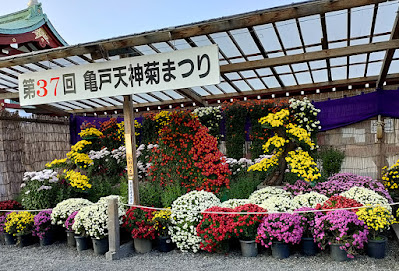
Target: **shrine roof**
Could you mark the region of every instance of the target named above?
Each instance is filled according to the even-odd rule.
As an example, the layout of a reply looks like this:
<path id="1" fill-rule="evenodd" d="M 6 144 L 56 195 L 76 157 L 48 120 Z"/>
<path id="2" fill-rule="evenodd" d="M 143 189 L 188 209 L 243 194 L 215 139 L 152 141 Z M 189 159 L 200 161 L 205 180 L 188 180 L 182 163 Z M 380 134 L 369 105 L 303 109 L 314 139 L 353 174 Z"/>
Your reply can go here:
<path id="1" fill-rule="evenodd" d="M 13 35 L 22 34 L 26 33 L 31 32 L 45 25 L 50 29 L 52 33 L 59 41 L 62 45 L 66 46 L 68 45 L 65 41 L 59 34 L 51 23 L 46 14 L 44 14 L 40 2 L 39 4 L 31 6 L 23 10 L 13 13 L 1 16 L 0 17 L 0 34 L 7 35 Z"/>

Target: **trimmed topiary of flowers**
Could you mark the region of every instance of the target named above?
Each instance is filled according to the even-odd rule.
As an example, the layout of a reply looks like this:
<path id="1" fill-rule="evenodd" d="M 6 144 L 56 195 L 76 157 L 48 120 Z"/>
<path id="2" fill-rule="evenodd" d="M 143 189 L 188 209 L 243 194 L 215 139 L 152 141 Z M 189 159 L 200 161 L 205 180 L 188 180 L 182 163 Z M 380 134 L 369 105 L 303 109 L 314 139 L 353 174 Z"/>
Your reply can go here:
<path id="1" fill-rule="evenodd" d="M 54 207 L 52 212 L 51 215 L 51 220 L 53 225 L 60 225 L 65 226 L 65 222 L 68 217 L 74 212 L 77 211 L 86 206 L 93 204 L 92 202 L 86 199 L 78 198 L 70 198 L 59 203 Z"/>
<path id="2" fill-rule="evenodd" d="M 291 197 L 290 193 L 282 189 L 275 187 L 271 186 L 267 186 L 267 187 L 254 191 L 249 197 L 249 199 L 252 203 L 257 204 L 261 204 L 270 197 L 272 196 Z"/>
<path id="3" fill-rule="evenodd" d="M 273 173 L 270 176 L 269 182 L 273 181 L 276 186 L 283 182 L 286 169 L 289 168 L 290 172 L 296 174 L 300 179 L 313 184 L 318 180 L 321 175 L 314 159 L 310 156 L 309 151 L 314 150 L 316 146 L 312 139 L 312 134 L 318 130 L 317 120 L 317 114 L 319 110 L 314 108 L 312 104 L 307 101 L 301 102 L 291 99 L 289 109 L 283 109 L 276 113 L 270 113 L 266 116 L 258 120 L 264 127 L 273 131 L 274 135 L 267 140 L 263 147 L 265 154 L 273 154 L 272 158 L 262 160 L 258 163 L 251 166 L 248 170 L 263 171 L 267 171 L 279 174 L 275 178 Z M 302 113 L 312 114 L 305 118 Z"/>
<path id="4" fill-rule="evenodd" d="M 301 222 L 304 218 L 297 214 L 282 213 L 284 214 L 270 214 L 264 218 L 257 231 L 257 241 L 267 248 L 271 246 L 273 242 L 277 241 L 282 242 L 289 244 L 298 244 L 301 240 L 303 233 L 303 227 L 301 226 Z"/>
<path id="5" fill-rule="evenodd" d="M 50 231 L 52 227 L 51 220 L 51 215 L 52 211 L 51 209 L 49 210 L 44 210 L 40 212 L 36 215 L 34 217 L 34 224 L 32 232 L 32 235 L 35 236 L 39 237 L 39 239 L 43 239 L 46 233 Z"/>
<path id="6" fill-rule="evenodd" d="M 198 252 L 200 245 L 201 239 L 197 234 L 196 228 L 202 218 L 201 212 L 211 207 L 221 205 L 220 200 L 212 193 L 204 191 L 192 191 L 178 198 L 173 202 L 171 211 L 172 211 L 170 219 L 172 224 L 169 228 L 169 233 L 173 242 L 174 242 L 181 251 L 186 252 Z"/>
<path id="7" fill-rule="evenodd" d="M 168 114 L 167 124 L 162 127 L 159 133 L 158 147 L 154 149 L 149 161 L 152 165 L 149 171 L 149 178 L 163 187 L 178 182 L 182 187 L 188 191 L 195 190 L 202 190 L 217 193 L 224 187 L 229 188 L 229 183 L 230 171 L 223 155 L 218 148 L 216 138 L 208 134 L 208 129 L 200 124 L 198 118 L 188 112 L 182 111 L 176 111 Z"/>
<path id="8" fill-rule="evenodd" d="M 220 121 L 221 121 L 223 117 L 222 118 L 221 106 L 217 106 L 213 107 L 209 106 L 211 107 L 199 107 L 193 110 L 193 114 L 195 114 L 199 119 L 202 125 L 208 128 L 209 130 L 209 134 L 213 136 L 218 139 L 219 139 L 220 135 Z"/>
<path id="9" fill-rule="evenodd" d="M 200 249 L 210 252 L 222 252 L 226 251 L 226 245 L 228 241 L 232 236 L 232 234 L 234 227 L 233 215 L 228 213 L 234 211 L 230 208 L 226 208 L 215 206 L 205 210 L 205 212 L 222 212 L 220 213 L 203 213 L 202 215 L 203 217 L 198 225 L 196 229 L 197 233 L 201 240 L 200 245 Z"/>
<path id="10" fill-rule="evenodd" d="M 348 191 L 341 193 L 341 196 L 355 200 L 363 205 L 380 205 L 388 209 L 388 211 L 392 213 L 392 209 L 387 199 L 372 190 L 363 187 L 359 187 L 355 186 L 348 190 Z"/>
<path id="11" fill-rule="evenodd" d="M 253 214 L 254 212 L 258 213 L 262 213 L 267 212 L 267 210 L 257 205 L 253 204 L 244 204 L 246 205 L 239 206 L 233 209 L 233 212 L 237 213 L 243 213 L 241 214 L 235 214 L 233 218 L 234 224 L 233 236 L 237 237 L 241 240 L 251 241 L 256 239 L 258 226 L 262 222 L 263 218 L 267 216 L 267 214 Z"/>
<path id="12" fill-rule="evenodd" d="M 267 199 L 261 204 L 259 206 L 263 208 L 269 210 L 267 211 L 273 213 L 280 212 L 291 212 L 299 207 L 290 197 L 282 196 L 272 196 Z"/>
<path id="13" fill-rule="evenodd" d="M 145 239 L 154 240 L 157 235 L 157 231 L 154 225 L 153 219 L 154 217 L 154 210 L 146 208 L 136 207 L 132 207 L 127 210 L 125 217 L 123 215 L 123 222 L 122 227 L 127 229 L 131 234 L 132 238 Z"/>
<path id="14" fill-rule="evenodd" d="M 324 202 L 328 200 L 328 198 L 326 196 L 316 192 L 311 192 L 304 194 L 300 194 L 294 197 L 293 200 L 293 204 L 294 206 L 314 208 L 319 204 L 323 204 Z"/>
<path id="15" fill-rule="evenodd" d="M 34 215 L 29 212 L 25 211 L 20 211 L 22 212 L 13 212 L 9 213 L 6 217 L 6 220 L 4 224 L 5 228 L 4 227 L 5 231 L 6 232 L 15 236 L 20 236 L 24 235 L 31 234 L 33 228 L 34 220 Z"/>
<path id="16" fill-rule="evenodd" d="M 391 225 L 397 222 L 394 217 L 389 210 L 381 206 L 373 207 L 362 208 L 356 213 L 359 219 L 365 222 L 368 227 L 370 234 L 370 239 L 375 240 L 381 239 L 380 234 L 390 229 Z"/>
<path id="17" fill-rule="evenodd" d="M 346 210 L 335 210 L 320 216 L 316 216 L 313 231 L 314 240 L 322 250 L 326 249 L 327 245 L 333 244 L 341 244 L 340 249 L 346 251 L 349 258 L 353 258 L 355 254 L 357 254 L 359 250 L 363 249 L 367 242 L 369 233 L 368 228 L 364 221 L 359 219 L 356 213 Z"/>

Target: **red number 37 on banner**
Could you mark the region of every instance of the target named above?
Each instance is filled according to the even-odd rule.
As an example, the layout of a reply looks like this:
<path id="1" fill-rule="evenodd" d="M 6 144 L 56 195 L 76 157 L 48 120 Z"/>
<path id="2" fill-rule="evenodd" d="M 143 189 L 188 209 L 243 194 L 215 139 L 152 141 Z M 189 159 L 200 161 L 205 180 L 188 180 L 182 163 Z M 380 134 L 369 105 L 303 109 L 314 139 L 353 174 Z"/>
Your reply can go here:
<path id="1" fill-rule="evenodd" d="M 47 81 L 42 79 L 37 81 L 37 85 L 39 86 L 39 90 L 37 90 L 37 95 L 41 97 L 43 97 L 47 96 L 48 92 L 48 88 L 47 90 L 48 85 Z M 50 79 L 50 85 L 53 81 L 57 81 L 55 83 L 54 92 L 54 96 L 58 95 L 57 94 L 57 90 L 58 84 L 60 77 L 55 77 Z"/>

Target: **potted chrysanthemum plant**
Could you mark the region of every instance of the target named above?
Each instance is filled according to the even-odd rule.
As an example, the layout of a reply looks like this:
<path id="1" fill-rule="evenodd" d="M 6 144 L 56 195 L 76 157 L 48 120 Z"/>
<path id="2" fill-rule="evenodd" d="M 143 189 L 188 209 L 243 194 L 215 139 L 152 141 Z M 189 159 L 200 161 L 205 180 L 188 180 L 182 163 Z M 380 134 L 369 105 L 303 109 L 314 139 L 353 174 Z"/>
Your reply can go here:
<path id="1" fill-rule="evenodd" d="M 301 226 L 301 222 L 304 218 L 299 215 L 294 213 L 272 213 L 265 217 L 262 222 L 259 226 L 257 232 L 258 234 L 257 239 L 261 244 L 267 248 L 270 247 L 272 248 L 272 254 L 274 258 L 281 259 L 286 258 L 290 256 L 289 244 L 299 244 L 301 240 L 303 233 L 303 227 Z"/>
<path id="2" fill-rule="evenodd" d="M 392 224 L 396 222 L 394 217 L 387 208 L 380 206 L 373 207 L 369 207 L 360 209 L 356 214 L 358 215 L 359 219 L 363 221 L 368 227 L 370 233 L 369 235 L 367 247 L 367 253 L 370 257 L 377 258 L 385 258 L 386 250 L 387 238 L 382 234 L 388 230 Z"/>

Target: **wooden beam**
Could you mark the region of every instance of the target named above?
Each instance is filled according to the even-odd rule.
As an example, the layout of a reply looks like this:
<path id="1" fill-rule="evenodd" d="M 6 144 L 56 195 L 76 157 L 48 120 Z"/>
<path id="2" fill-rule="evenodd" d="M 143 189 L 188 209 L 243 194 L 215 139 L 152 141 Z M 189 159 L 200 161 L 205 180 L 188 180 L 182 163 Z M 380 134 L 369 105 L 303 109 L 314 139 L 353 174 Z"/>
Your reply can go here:
<path id="1" fill-rule="evenodd" d="M 378 5 L 375 5 L 374 8 L 373 14 L 371 27 L 370 32 L 369 43 L 373 43 L 372 42 L 374 36 L 374 32 L 376 23 L 376 21 L 378 10 Z M 368 69 L 370 57 L 370 53 L 368 53 L 366 59 L 366 64 L 365 66 L 364 77 L 368 76 L 367 75 Z"/>
<path id="2" fill-rule="evenodd" d="M 181 98 L 183 99 L 178 99 L 165 101 L 161 102 L 157 102 L 139 103 L 135 104 L 135 108 L 143 108 L 150 107 L 163 106 L 167 106 L 171 104 L 191 103 L 192 101 L 191 99 L 187 98 Z M 124 109 L 122 105 L 119 106 L 113 106 L 83 109 L 76 109 L 66 110 L 66 112 L 73 114 L 91 113 L 98 112 L 111 111 Z"/>
<path id="3" fill-rule="evenodd" d="M 390 48 L 386 53 L 384 59 L 379 76 L 377 82 L 377 88 L 382 88 L 385 80 L 387 76 L 395 51 L 395 48 Z M 390 40 L 392 41 L 399 38 L 399 13 L 397 13 L 393 28 L 391 33 Z"/>
<path id="4" fill-rule="evenodd" d="M 254 41 L 256 45 L 262 56 L 266 59 L 268 58 L 266 51 L 253 27 L 249 27 L 248 29 L 250 33 L 250 34 Z M 284 84 L 281 79 L 279 75 L 273 67 L 271 67 L 271 71 L 277 81 L 281 87 L 284 87 Z"/>
<path id="5" fill-rule="evenodd" d="M 0 93 L 0 99 L 18 99 L 19 97 L 19 93 L 17 92 L 9 92 L 7 93 Z"/>
<path id="6" fill-rule="evenodd" d="M 257 60 L 239 63 L 228 64 L 220 66 L 220 72 L 223 73 L 233 72 L 247 70 L 278 66 L 304 62 L 308 61 L 323 60 L 321 59 L 340 57 L 380 51 L 399 48 L 399 40 L 393 40 L 389 41 L 368 44 L 356 45 L 347 47 L 331 49 L 324 50 L 301 54 L 283 56 L 279 57 Z"/>
<path id="7" fill-rule="evenodd" d="M 135 127 L 134 123 L 135 119 L 134 115 L 132 95 L 124 95 L 124 101 L 123 106 L 125 129 L 125 138 L 127 167 L 128 183 L 128 198 L 129 204 L 140 205 L 138 172 L 137 165 L 136 148 Z"/>
<path id="8" fill-rule="evenodd" d="M 203 97 L 197 94 L 197 93 L 190 89 L 184 88 L 185 89 L 180 89 L 174 90 L 183 96 L 188 98 L 192 100 L 192 101 L 197 103 L 197 104 L 201 106 L 205 106 L 207 105 L 207 101 L 206 101 L 202 98 Z"/>
<path id="9" fill-rule="evenodd" d="M 337 80 L 331 82 L 327 82 L 329 81 L 312 84 L 306 84 L 295 86 L 283 87 L 285 88 L 279 87 L 275 88 L 258 90 L 252 91 L 247 91 L 240 93 L 229 93 L 223 94 L 209 95 L 203 98 L 210 104 L 213 104 L 215 100 L 222 100 L 255 96 L 260 95 L 275 94 L 288 92 L 292 92 L 304 90 L 313 90 L 318 88 L 322 88 L 343 87 L 349 85 L 356 85 L 370 83 L 375 83 L 379 76 L 371 76 L 369 77 L 365 77 L 349 79 Z M 172 101 L 157 102 L 147 103 L 140 103 L 135 105 L 135 108 L 141 108 L 161 106 L 166 106 L 172 104 L 178 104 L 190 102 L 192 101 L 189 99 L 180 99 Z M 114 106 L 112 107 L 104 107 L 92 109 L 81 109 L 67 110 L 68 113 L 77 114 L 98 112 L 111 111 L 123 109 L 123 106 Z M 387 76 L 387 80 L 399 80 L 399 73 L 397 74 L 391 74 Z"/>
<path id="10" fill-rule="evenodd" d="M 306 51 L 305 44 L 301 28 L 300 23 L 298 18 L 295 19 L 300 39 L 302 47 L 303 52 L 305 53 Z M 306 62 L 310 76 L 312 83 L 316 82 L 314 80 L 314 79 L 311 67 L 309 62 Z"/>
<path id="11" fill-rule="evenodd" d="M 247 97 L 260 95 L 281 93 L 297 91 L 304 90 L 313 90 L 319 88 L 328 88 L 359 84 L 375 83 L 379 76 L 371 76 L 369 77 L 365 77 L 355 78 L 349 79 L 337 80 L 330 82 L 327 81 L 313 84 L 313 83 L 308 84 L 304 84 L 296 86 L 292 86 L 281 88 L 282 87 L 251 91 L 247 91 L 240 93 L 232 93 L 213 95 L 207 96 L 206 98 L 211 105 L 210 100 L 217 100 L 217 99 L 221 100 L 226 99 Z M 399 74 L 391 74 L 387 76 L 387 79 L 394 79 L 398 80 Z"/>
<path id="12" fill-rule="evenodd" d="M 385 2 L 386 0 L 324 0 L 320 1 L 312 1 L 253 12 L 187 25 L 155 31 L 109 39 L 71 46 L 57 48 L 30 53 L 7 57 L 2 58 L 0 62 L 0 68 L 60 58 L 95 53 L 101 50 L 106 51 L 152 43 L 168 41 L 175 39 L 182 39 L 190 37 L 204 35 L 238 29 L 292 19 L 336 11 Z"/>
<path id="13" fill-rule="evenodd" d="M 327 31 L 325 14 L 320 14 L 321 25 L 322 31 L 322 39 L 321 41 L 323 51 L 328 49 L 328 42 Z M 329 58 L 326 58 L 327 72 L 328 81 L 332 82 L 332 77 L 330 61 Z"/>

